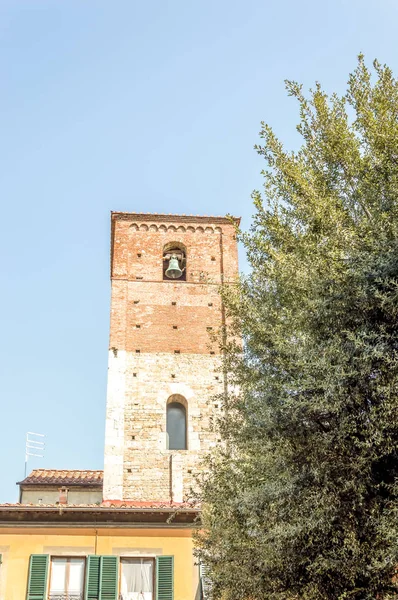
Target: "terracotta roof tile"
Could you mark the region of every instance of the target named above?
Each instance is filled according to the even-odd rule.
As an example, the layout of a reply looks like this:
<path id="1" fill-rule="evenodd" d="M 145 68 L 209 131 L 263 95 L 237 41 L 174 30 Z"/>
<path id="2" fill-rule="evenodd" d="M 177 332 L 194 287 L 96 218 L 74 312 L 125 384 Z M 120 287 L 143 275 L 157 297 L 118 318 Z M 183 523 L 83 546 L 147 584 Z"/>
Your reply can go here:
<path id="1" fill-rule="evenodd" d="M 54 503 L 50 504 L 42 503 L 41 504 L 35 503 L 10 503 L 0 504 L 0 510 L 10 508 L 18 508 L 22 509 L 27 508 L 39 508 L 43 509 L 47 508 L 60 509 L 64 510 L 69 508 L 76 509 L 96 509 L 100 510 L 113 509 L 151 509 L 159 511 L 172 509 L 179 510 L 189 509 L 190 510 L 200 510 L 199 504 L 179 502 L 148 502 L 111 500 L 109 501 L 105 501 L 100 504 L 64 504 Z"/>
<path id="2" fill-rule="evenodd" d="M 155 501 L 141 501 L 119 500 L 106 500 L 101 503 L 101 507 L 116 508 L 155 508 L 159 509 L 164 508 L 197 508 L 199 504 L 185 502 Z"/>
<path id="3" fill-rule="evenodd" d="M 103 470 L 61 470 L 35 469 L 22 481 L 17 484 L 24 485 L 79 485 L 96 486 L 101 487 L 103 480 Z"/>

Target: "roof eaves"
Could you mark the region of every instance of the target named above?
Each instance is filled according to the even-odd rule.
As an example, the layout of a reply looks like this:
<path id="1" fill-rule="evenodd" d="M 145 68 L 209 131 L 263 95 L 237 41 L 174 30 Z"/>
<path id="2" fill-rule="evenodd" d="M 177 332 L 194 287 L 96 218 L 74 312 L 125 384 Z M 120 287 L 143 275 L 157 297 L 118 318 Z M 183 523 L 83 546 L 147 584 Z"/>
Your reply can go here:
<path id="1" fill-rule="evenodd" d="M 150 221 L 154 222 L 172 220 L 182 222 L 210 222 L 224 224 L 231 224 L 231 222 L 239 225 L 242 217 L 226 216 L 200 215 L 176 214 L 148 213 L 143 213 L 111 211 L 111 219 L 129 220 L 134 219 L 140 221 Z"/>
<path id="2" fill-rule="evenodd" d="M 80 512 L 111 512 L 116 513 L 120 512 L 124 513 L 129 512 L 139 513 L 170 512 L 178 512 L 195 513 L 200 512 L 199 507 L 157 506 L 147 507 L 149 506 L 115 506 L 87 505 L 71 505 L 61 504 L 55 505 L 53 504 L 49 505 L 43 504 L 39 505 L 27 504 L 0 504 L 0 512 L 21 512 L 25 511 L 30 512 Z"/>

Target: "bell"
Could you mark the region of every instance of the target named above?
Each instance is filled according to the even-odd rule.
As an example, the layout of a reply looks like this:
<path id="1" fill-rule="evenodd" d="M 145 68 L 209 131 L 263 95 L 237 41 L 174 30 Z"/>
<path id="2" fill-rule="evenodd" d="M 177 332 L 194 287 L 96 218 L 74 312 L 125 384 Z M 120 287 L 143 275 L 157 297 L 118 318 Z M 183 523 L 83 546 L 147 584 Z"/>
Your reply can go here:
<path id="1" fill-rule="evenodd" d="M 176 279 L 180 278 L 183 272 L 180 268 L 176 255 L 171 255 L 170 262 L 169 260 L 169 265 L 165 273 L 166 276 L 171 279 Z"/>

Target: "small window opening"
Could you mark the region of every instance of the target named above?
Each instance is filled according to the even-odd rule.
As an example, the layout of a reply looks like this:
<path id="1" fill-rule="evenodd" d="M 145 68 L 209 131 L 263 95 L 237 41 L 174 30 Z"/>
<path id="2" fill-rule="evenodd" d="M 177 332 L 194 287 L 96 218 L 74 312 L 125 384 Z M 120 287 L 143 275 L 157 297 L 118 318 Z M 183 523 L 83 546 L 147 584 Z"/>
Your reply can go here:
<path id="1" fill-rule="evenodd" d="M 141 327 L 141 325 L 140 324 L 136 324 L 135 328 L 136 327 L 138 329 L 142 328 Z"/>
<path id="2" fill-rule="evenodd" d="M 169 281 L 171 280 L 186 281 L 186 256 L 185 247 L 181 244 L 172 242 L 164 246 L 163 253 L 163 280 Z"/>
<path id="3" fill-rule="evenodd" d="M 213 305 L 213 303 L 211 302 L 207 304 L 209 305 L 207 306 L 212 307 Z"/>
<path id="4" fill-rule="evenodd" d="M 176 306 L 177 303 L 175 302 L 170 303 L 174 306 Z"/>
<path id="5" fill-rule="evenodd" d="M 177 325 L 173 325 L 173 329 L 176 329 L 174 330 L 178 329 L 178 326 Z"/>

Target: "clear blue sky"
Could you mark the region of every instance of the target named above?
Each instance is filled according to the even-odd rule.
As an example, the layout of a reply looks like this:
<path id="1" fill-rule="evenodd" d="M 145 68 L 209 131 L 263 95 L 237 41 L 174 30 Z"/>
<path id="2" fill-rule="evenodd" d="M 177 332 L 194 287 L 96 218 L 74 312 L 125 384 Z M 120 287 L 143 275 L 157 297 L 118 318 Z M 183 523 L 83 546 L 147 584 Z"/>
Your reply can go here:
<path id="1" fill-rule="evenodd" d="M 303 82 L 307 88 L 319 79 L 328 90 L 341 92 L 361 50 L 369 61 L 376 57 L 398 71 L 397 19 L 398 5 L 395 0 L 327 0 L 321 1 L 213 0 L 80 1 L 76 0 L 0 0 L 0 168 L 2 289 L 0 294 L 2 343 L 0 349 L 2 408 L 0 426 L 0 502 L 15 501 L 17 493 L 15 482 L 23 477 L 25 432 L 31 430 L 45 433 L 47 446 L 44 460 L 32 459 L 28 468 L 102 468 L 109 322 L 109 226 L 110 210 L 241 215 L 247 228 L 252 212 L 250 192 L 261 184 L 260 170 L 264 164 L 254 151 L 261 120 L 269 122 L 288 147 L 296 144 L 296 105 L 285 94 L 283 80 L 289 78 Z"/>

